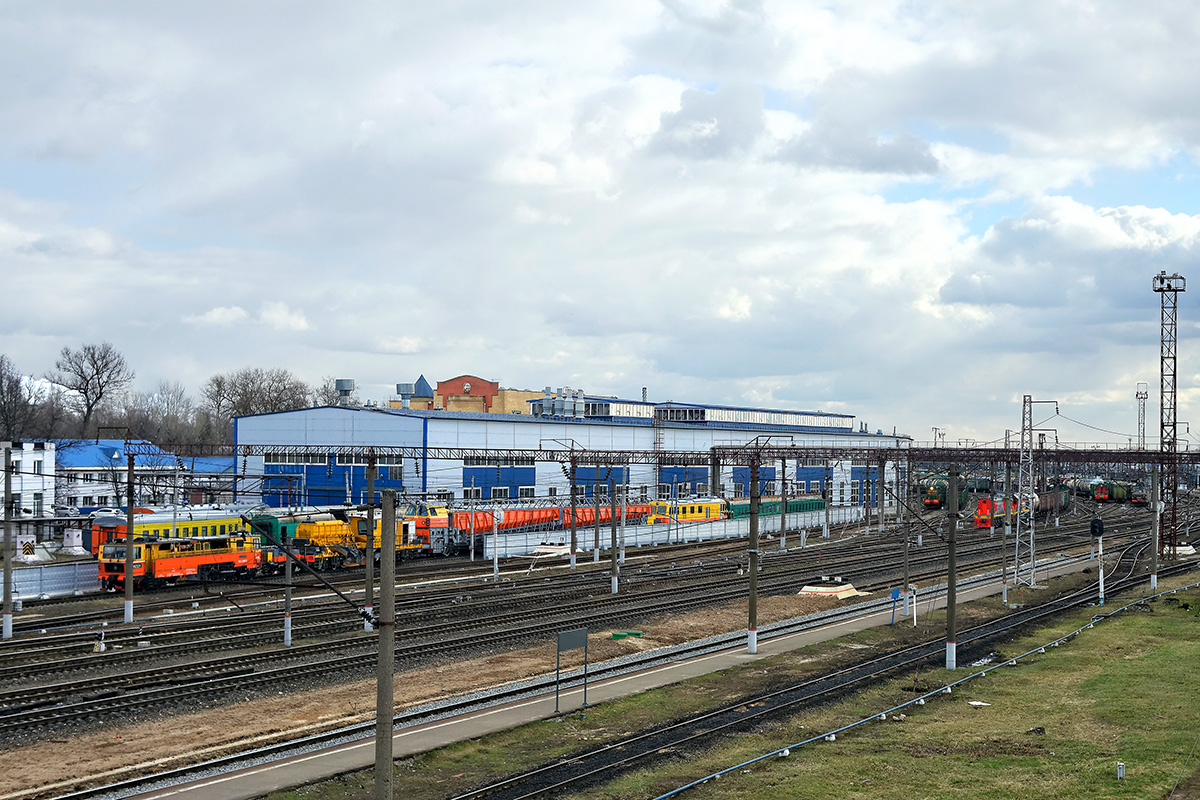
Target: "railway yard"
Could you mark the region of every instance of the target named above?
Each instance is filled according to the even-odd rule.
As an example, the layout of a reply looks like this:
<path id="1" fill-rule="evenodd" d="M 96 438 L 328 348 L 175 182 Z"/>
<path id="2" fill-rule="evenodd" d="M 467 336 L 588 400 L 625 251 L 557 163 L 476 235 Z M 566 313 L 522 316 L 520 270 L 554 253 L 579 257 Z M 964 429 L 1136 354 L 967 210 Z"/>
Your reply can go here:
<path id="1" fill-rule="evenodd" d="M 171 784 L 253 763 L 277 760 L 373 736 L 375 639 L 348 601 L 363 598 L 362 568 L 330 573 L 331 589 L 299 574 L 295 579 L 290 647 L 282 646 L 282 579 L 170 588 L 141 596 L 135 625 L 123 624 L 117 595 L 40 602 L 18 617 L 14 637 L 0 644 L 0 743 L 10 767 L 2 798 L 138 796 L 164 778 Z M 397 571 L 396 730 L 419 730 L 431 721 L 553 693 L 556 631 L 587 627 L 592 680 L 603 700 L 605 680 L 614 675 L 636 675 L 744 649 L 748 571 L 745 540 L 664 545 L 629 550 L 619 594 L 611 594 L 606 566 L 583 559 L 573 572 L 560 560 L 503 560 L 500 583 L 492 582 L 492 565 L 449 559 L 401 563 Z M 905 637 L 885 652 L 848 649 L 800 684 L 773 687 L 761 697 L 732 697 L 682 726 L 656 727 L 652 737 L 633 730 L 616 748 L 576 749 L 569 763 L 520 775 L 460 775 L 445 796 L 496 797 L 557 796 L 575 784 L 589 787 L 641 767 L 690 742 L 719 740 L 723 730 L 741 731 L 909 670 L 934 669 L 944 651 L 934 607 L 945 585 L 948 545 L 936 526 L 945 516 L 931 512 L 922 544 L 905 549 L 898 534 L 844 524 L 801 548 L 798 536 L 762 542 L 757 587 L 763 644 L 834 626 L 886 624 L 895 607 L 889 593 L 908 575 L 925 621 L 918 627 L 891 626 Z M 958 642 L 966 659 L 1066 609 L 1095 601 L 1095 562 L 1089 524 L 1096 514 L 1105 520 L 1110 592 L 1130 591 L 1147 580 L 1150 513 L 1131 504 L 1099 506 L 1083 502 L 1037 533 L 1046 589 L 1011 588 L 1011 611 L 993 601 L 986 610 L 963 608 Z M 967 525 L 957 533 L 958 593 L 993 592 L 1012 559 L 1012 543 L 996 531 Z M 799 593 L 803 587 L 851 585 L 867 595 L 846 599 Z M 1191 556 L 1159 567 L 1164 579 L 1195 567 Z M 563 652 L 563 669 L 578 669 L 582 651 Z M 277 770 L 276 785 L 310 781 Z M 227 784 L 214 795 L 198 790 L 188 796 L 233 796 Z"/>

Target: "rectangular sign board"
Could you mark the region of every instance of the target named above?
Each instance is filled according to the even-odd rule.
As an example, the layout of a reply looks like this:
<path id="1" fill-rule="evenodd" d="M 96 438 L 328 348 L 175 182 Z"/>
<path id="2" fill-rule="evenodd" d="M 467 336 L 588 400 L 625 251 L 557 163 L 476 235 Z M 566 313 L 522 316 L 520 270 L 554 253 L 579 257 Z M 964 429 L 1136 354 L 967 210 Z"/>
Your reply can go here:
<path id="1" fill-rule="evenodd" d="M 559 652 L 585 647 L 587 643 L 587 628 L 583 628 L 562 632 L 557 633 L 557 647 Z"/>

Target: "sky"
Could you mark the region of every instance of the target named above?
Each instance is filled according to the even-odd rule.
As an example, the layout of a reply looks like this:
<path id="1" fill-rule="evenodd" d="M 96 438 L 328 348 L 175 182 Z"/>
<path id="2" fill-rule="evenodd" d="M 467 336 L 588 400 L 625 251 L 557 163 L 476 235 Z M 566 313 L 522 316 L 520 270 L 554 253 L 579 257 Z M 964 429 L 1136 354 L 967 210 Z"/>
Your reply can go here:
<path id="1" fill-rule="evenodd" d="M 511 388 L 576 387 L 590 394 L 653 399 L 851 413 L 870 427 L 929 441 L 938 427 L 949 441 L 991 441 L 1021 427 L 1022 396 L 1059 403 L 1035 406 L 1035 420 L 1064 442 L 1137 442 L 1137 383 L 1148 384 L 1147 440 L 1158 440 L 1160 303 L 1151 281 L 1162 270 L 1199 281 L 1178 297 L 1179 428 L 1200 448 L 1200 274 L 1192 268 L 1200 234 L 1200 9 L 1186 3 L 1072 2 L 872 2 L 457 0 L 430 3 L 183 0 L 103 3 L 7 0 L 0 8 L 0 267 L 5 291 L 0 347 L 23 373 L 45 374 L 63 347 L 108 340 L 129 359 L 140 392 L 173 380 L 196 392 L 210 375 L 246 367 L 287 368 L 306 381 L 353 377 L 363 400 L 387 401 L 398 383 L 474 374 Z"/>

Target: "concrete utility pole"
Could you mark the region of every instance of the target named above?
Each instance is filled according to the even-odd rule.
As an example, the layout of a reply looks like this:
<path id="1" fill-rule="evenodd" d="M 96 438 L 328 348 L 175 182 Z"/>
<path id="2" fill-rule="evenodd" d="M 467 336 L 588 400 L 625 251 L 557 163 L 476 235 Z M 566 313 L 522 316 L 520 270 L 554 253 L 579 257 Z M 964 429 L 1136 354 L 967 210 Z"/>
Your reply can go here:
<path id="1" fill-rule="evenodd" d="M 374 544 L 375 540 L 374 521 L 374 487 L 377 471 L 374 455 L 368 455 L 368 461 L 366 469 L 367 491 L 367 535 L 365 553 L 366 557 L 365 568 L 364 632 L 370 633 L 373 629 L 371 620 L 374 607 Z"/>
<path id="2" fill-rule="evenodd" d="M 1008 604 L 1007 552 L 1007 541 L 1011 533 L 1013 513 L 1012 502 L 1012 479 L 1011 462 L 1006 462 L 1004 466 L 1004 521 L 1002 539 L 1001 559 L 1002 575 L 1002 601 L 1006 607 Z"/>
<path id="3" fill-rule="evenodd" d="M 383 491 L 381 527 L 380 600 L 377 682 L 374 800 L 393 800 L 393 791 L 394 679 L 395 618 L 395 564 L 396 542 L 395 492 L 392 488 Z"/>
<path id="4" fill-rule="evenodd" d="M 1152 465 L 1151 492 L 1152 524 L 1151 534 L 1152 538 L 1150 587 L 1152 592 L 1157 592 L 1157 582 L 1159 561 L 1160 525 L 1160 517 L 1162 508 L 1159 491 L 1159 465 Z"/>
<path id="5" fill-rule="evenodd" d="M 135 455 L 129 454 L 127 458 L 127 494 L 128 502 L 126 514 L 125 561 L 124 602 L 124 623 L 133 623 L 134 553 L 134 484 Z"/>
<path id="6" fill-rule="evenodd" d="M 293 568 L 292 541 L 286 534 L 286 527 L 281 525 L 280 543 L 284 552 L 285 560 L 285 606 L 284 629 L 284 646 L 289 648 L 292 644 L 292 628 Z"/>
<path id="7" fill-rule="evenodd" d="M 830 507 L 832 503 L 833 495 L 833 489 L 831 481 L 831 463 L 827 458 L 825 472 L 825 490 L 823 538 L 829 538 L 830 534 Z"/>
<path id="8" fill-rule="evenodd" d="M 878 514 L 878 525 L 879 533 L 882 535 L 884 531 L 886 503 L 885 497 L 886 481 L 886 461 L 882 456 L 878 462 L 878 470 L 875 491 L 876 503 Z"/>
<path id="9" fill-rule="evenodd" d="M 629 503 L 629 468 L 626 467 L 624 473 L 624 481 L 622 485 L 622 501 L 620 527 L 620 549 L 618 563 L 621 564 L 625 563 L 626 549 L 625 531 L 626 525 L 627 510 Z"/>
<path id="10" fill-rule="evenodd" d="M 2 639 L 12 639 L 13 631 L 13 547 L 12 522 L 14 500 L 12 496 L 12 462 L 11 458 L 12 444 L 6 441 L 3 445 L 4 495 L 3 565 L 3 608 Z"/>
<path id="11" fill-rule="evenodd" d="M 594 555 L 593 562 L 599 565 L 600 559 L 600 498 L 598 490 L 600 485 L 597 479 L 598 475 L 593 477 L 593 488 L 594 510 L 595 515 L 594 524 L 594 546 L 593 551 Z"/>
<path id="12" fill-rule="evenodd" d="M 577 508 L 576 485 L 576 464 L 573 458 L 570 460 L 569 473 L 571 513 L 571 534 L 570 557 L 570 568 L 573 572 L 576 568 L 577 534 Z"/>
<path id="13" fill-rule="evenodd" d="M 503 511 L 493 508 L 492 515 L 492 519 L 493 579 L 497 585 L 499 582 L 499 568 L 498 564 L 499 536 L 499 521 L 498 514 L 502 515 Z"/>
<path id="14" fill-rule="evenodd" d="M 904 536 L 903 577 L 903 590 L 904 614 L 908 616 L 910 609 L 910 544 L 912 523 L 907 523 L 902 528 Z M 912 612 L 915 619 L 915 607 Z"/>
<path id="15" fill-rule="evenodd" d="M 786 550 L 786 522 L 788 499 L 788 495 L 786 471 L 787 459 L 781 457 L 780 464 L 780 549 Z"/>
<path id="16" fill-rule="evenodd" d="M 472 476 L 471 483 L 471 500 L 467 503 L 470 510 L 470 542 L 469 546 L 470 550 L 470 560 L 475 562 L 475 509 L 474 490 L 475 480 Z"/>
<path id="17" fill-rule="evenodd" d="M 871 474 L 871 466 L 869 462 L 865 465 L 860 495 L 860 500 L 863 506 L 864 516 L 864 533 L 869 534 L 871 527 L 871 504 L 870 500 Z"/>
<path id="18" fill-rule="evenodd" d="M 749 511 L 750 526 L 749 571 L 748 640 L 748 653 L 753 654 L 757 653 L 757 579 L 759 551 L 759 507 L 760 501 L 759 468 L 757 458 L 750 466 L 750 498 Z"/>
<path id="19" fill-rule="evenodd" d="M 958 473 L 955 465 L 951 462 L 948 473 L 948 498 L 949 516 L 947 588 L 946 610 L 947 614 L 946 653 L 946 669 L 956 671 L 956 533 L 958 522 Z"/>
<path id="20" fill-rule="evenodd" d="M 618 594 L 619 584 L 618 538 L 617 496 L 615 482 L 610 476 L 609 484 L 611 535 L 610 557 L 611 561 L 611 594 Z"/>

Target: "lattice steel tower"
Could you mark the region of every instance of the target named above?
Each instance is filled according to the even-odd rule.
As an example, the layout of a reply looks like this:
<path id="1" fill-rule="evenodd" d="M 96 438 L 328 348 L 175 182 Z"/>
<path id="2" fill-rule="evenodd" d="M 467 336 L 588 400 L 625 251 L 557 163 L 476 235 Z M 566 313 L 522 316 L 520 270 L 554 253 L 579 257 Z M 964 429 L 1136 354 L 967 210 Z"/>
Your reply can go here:
<path id="1" fill-rule="evenodd" d="M 1160 498 L 1162 503 L 1162 514 L 1159 529 L 1159 553 L 1175 558 L 1177 545 L 1177 513 L 1178 469 L 1176 457 L 1177 411 L 1177 293 L 1185 291 L 1185 279 L 1177 273 L 1169 276 L 1163 271 L 1153 278 L 1153 291 L 1161 294 L 1160 402 L 1160 453 L 1162 462 Z"/>
<path id="2" fill-rule="evenodd" d="M 1035 581 L 1034 518 L 1034 483 L 1032 399 L 1030 395 L 1023 395 L 1022 422 L 1017 480 L 1018 484 L 1016 505 L 1017 511 L 1016 536 L 1014 546 L 1014 578 L 1016 582 L 1033 586 Z M 1022 578 L 1022 567 L 1023 559 L 1028 565 L 1028 578 Z"/>
<path id="3" fill-rule="evenodd" d="M 1146 401 L 1148 398 L 1148 384 L 1139 381 L 1136 386 L 1136 398 L 1138 401 L 1138 450 L 1145 450 L 1145 419 Z"/>

